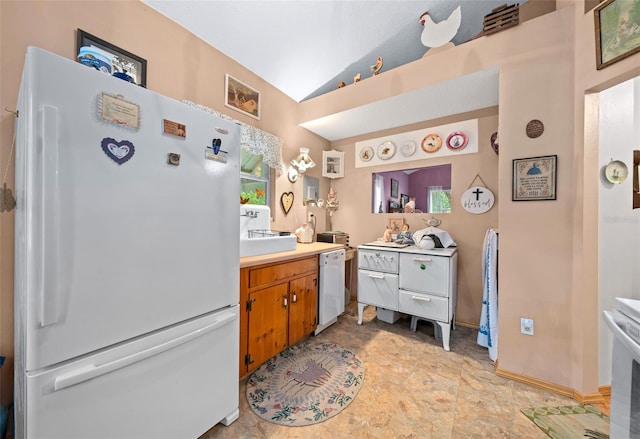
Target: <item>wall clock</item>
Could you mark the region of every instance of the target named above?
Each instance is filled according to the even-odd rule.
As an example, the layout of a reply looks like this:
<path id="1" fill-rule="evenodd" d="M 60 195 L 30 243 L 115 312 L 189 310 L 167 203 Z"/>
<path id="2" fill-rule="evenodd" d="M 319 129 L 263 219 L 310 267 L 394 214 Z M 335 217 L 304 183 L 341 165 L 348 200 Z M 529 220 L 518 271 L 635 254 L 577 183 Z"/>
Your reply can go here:
<path id="1" fill-rule="evenodd" d="M 462 132 L 457 131 L 452 133 L 447 137 L 446 142 L 448 148 L 452 150 L 460 150 L 464 148 L 468 143 L 468 139 L 467 135 Z"/>
<path id="2" fill-rule="evenodd" d="M 429 153 L 433 153 L 438 151 L 442 145 L 442 140 L 440 136 L 436 134 L 429 134 L 424 137 L 421 143 L 421 147 L 425 152 Z"/>

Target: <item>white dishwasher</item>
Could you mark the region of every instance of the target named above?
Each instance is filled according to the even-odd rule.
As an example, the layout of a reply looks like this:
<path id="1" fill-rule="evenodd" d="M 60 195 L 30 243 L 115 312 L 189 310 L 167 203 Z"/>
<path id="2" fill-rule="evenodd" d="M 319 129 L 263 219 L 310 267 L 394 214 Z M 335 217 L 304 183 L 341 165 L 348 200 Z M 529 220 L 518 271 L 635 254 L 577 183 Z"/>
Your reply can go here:
<path id="1" fill-rule="evenodd" d="M 345 250 L 342 249 L 319 254 L 319 290 L 318 294 L 319 308 L 319 322 L 317 328 L 314 333 L 316 335 L 329 326 L 337 321 L 337 316 L 344 312 L 345 302 Z"/>

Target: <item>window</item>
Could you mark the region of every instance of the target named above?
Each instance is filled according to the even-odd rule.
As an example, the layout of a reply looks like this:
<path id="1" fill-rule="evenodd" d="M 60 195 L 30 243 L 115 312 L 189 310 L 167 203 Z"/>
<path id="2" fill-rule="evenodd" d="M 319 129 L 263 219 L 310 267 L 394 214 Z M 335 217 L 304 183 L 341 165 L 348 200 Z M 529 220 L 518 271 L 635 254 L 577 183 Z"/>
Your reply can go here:
<path id="1" fill-rule="evenodd" d="M 248 199 L 247 204 L 267 205 L 270 206 L 270 202 L 271 196 L 270 192 L 271 172 L 269 166 L 264 161 L 262 155 L 253 154 L 241 148 L 240 162 L 241 166 L 240 172 L 241 176 L 241 199 Z"/>
<path id="2" fill-rule="evenodd" d="M 427 189 L 428 213 L 451 213 L 451 189 L 445 189 L 441 186 L 429 186 Z"/>

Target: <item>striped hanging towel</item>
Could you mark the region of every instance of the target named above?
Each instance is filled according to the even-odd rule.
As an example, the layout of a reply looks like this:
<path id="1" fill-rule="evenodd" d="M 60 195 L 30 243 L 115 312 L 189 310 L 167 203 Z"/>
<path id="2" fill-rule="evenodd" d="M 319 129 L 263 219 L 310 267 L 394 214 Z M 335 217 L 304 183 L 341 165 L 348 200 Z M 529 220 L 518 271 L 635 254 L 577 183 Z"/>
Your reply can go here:
<path id="1" fill-rule="evenodd" d="M 489 228 L 485 235 L 482 258 L 482 264 L 483 296 L 480 323 L 477 339 L 478 344 L 489 349 L 489 356 L 492 361 L 496 361 L 498 354 L 498 310 L 497 257 L 498 239 L 497 234 L 494 230 Z"/>

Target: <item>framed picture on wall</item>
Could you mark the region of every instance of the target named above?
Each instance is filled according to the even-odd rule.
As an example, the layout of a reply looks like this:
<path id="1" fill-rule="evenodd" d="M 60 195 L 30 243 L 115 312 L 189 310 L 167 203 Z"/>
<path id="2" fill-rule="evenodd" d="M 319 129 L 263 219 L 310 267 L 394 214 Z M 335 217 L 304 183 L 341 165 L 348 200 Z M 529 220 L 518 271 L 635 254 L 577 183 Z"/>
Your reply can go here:
<path id="1" fill-rule="evenodd" d="M 261 103 L 260 92 L 259 92 L 248 85 L 234 78 L 227 73 L 225 76 L 225 106 L 245 114 L 256 119 L 260 119 L 260 107 Z"/>
<path id="2" fill-rule="evenodd" d="M 86 32 L 77 28 L 77 60 L 81 63 L 102 71 L 111 75 L 118 74 L 125 75 L 130 78 L 132 82 L 146 88 L 147 61 L 140 57 Z"/>
<path id="3" fill-rule="evenodd" d="M 631 55 L 640 51 L 640 14 L 634 13 L 633 8 L 637 6 L 637 2 L 626 0 L 606 0 L 594 9 L 596 52 L 596 66 L 598 70 L 602 69 Z"/>
<path id="4" fill-rule="evenodd" d="M 391 233 L 394 234 L 400 233 L 402 231 L 402 227 L 404 223 L 404 218 L 402 217 L 395 217 L 391 216 L 393 217 L 389 217 L 388 223 L 388 227 L 391 229 Z"/>
<path id="5" fill-rule="evenodd" d="M 401 200 L 400 205 L 403 209 L 409 201 L 409 195 L 405 194 L 401 194 L 400 199 Z"/>
<path id="6" fill-rule="evenodd" d="M 398 198 L 399 184 L 397 180 L 392 178 L 391 177 L 390 182 L 391 182 L 390 195 L 393 198 Z"/>
<path id="7" fill-rule="evenodd" d="M 513 160 L 513 174 L 512 201 L 556 200 L 557 155 L 539 157 L 516 159 Z"/>

